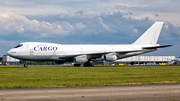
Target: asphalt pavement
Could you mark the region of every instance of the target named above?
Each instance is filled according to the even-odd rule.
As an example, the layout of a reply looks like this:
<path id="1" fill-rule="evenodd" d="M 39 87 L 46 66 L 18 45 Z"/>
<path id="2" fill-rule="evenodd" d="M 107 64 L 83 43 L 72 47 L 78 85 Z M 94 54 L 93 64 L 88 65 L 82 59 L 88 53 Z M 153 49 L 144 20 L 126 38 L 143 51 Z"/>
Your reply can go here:
<path id="1" fill-rule="evenodd" d="M 155 101 L 175 101 L 180 100 L 180 84 L 155 84 L 157 85 L 152 84 L 154 85 L 138 85 L 118 86 L 105 86 L 85 87 L 74 87 L 54 88 L 42 88 L 24 89 L 1 89 L 0 92 L 0 101 Z"/>

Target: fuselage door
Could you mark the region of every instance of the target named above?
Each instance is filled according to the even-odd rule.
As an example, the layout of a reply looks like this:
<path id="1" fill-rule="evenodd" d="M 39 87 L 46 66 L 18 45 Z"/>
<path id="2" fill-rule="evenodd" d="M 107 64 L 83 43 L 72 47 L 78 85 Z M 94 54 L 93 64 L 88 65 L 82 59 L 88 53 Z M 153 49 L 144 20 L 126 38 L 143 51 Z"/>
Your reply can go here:
<path id="1" fill-rule="evenodd" d="M 33 49 L 30 49 L 30 55 L 34 55 L 34 53 Z"/>
<path id="2" fill-rule="evenodd" d="M 54 48 L 53 55 L 56 55 L 56 50 Z"/>
<path id="3" fill-rule="evenodd" d="M 81 54 L 85 53 L 83 52 L 83 48 L 80 49 L 80 54 Z"/>

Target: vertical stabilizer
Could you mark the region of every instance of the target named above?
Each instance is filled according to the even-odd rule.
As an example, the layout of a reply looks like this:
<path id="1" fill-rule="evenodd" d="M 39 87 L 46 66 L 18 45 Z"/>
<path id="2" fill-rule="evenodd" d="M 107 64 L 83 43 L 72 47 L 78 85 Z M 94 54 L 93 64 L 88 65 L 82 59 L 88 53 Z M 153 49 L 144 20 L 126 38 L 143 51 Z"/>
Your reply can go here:
<path id="1" fill-rule="evenodd" d="M 163 24 L 163 22 L 155 22 L 147 31 L 136 40 L 133 44 L 134 45 L 156 45 L 157 41 L 161 31 Z"/>

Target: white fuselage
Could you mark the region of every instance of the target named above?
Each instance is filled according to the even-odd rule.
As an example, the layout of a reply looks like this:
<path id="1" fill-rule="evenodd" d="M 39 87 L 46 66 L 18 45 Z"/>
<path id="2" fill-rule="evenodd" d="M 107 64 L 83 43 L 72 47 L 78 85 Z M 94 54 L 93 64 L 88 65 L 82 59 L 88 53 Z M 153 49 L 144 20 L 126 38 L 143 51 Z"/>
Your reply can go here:
<path id="1" fill-rule="evenodd" d="M 142 47 L 148 46 L 147 45 L 111 45 L 65 45 L 49 43 L 33 42 L 24 42 L 26 43 L 21 43 L 22 45 L 21 47 L 13 48 L 7 52 L 7 54 L 15 58 L 21 59 L 24 60 L 35 60 L 39 61 L 48 60 L 58 61 L 61 60 L 60 57 L 72 57 L 77 55 L 77 56 L 86 54 L 107 53 L 111 53 L 128 51 L 143 50 Z M 130 53 L 135 55 L 135 54 L 139 52 L 132 52 L 134 53 Z M 122 55 L 126 55 L 124 54 L 119 54 Z"/>

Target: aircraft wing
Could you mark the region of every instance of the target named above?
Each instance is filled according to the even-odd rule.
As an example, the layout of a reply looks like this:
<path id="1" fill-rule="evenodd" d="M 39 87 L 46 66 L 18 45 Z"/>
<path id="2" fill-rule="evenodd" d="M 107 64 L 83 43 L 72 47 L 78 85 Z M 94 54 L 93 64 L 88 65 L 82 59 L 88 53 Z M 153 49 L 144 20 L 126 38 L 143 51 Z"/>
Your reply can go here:
<path id="1" fill-rule="evenodd" d="M 62 55 L 57 58 L 62 59 L 64 59 L 73 58 L 77 56 L 86 55 L 102 55 L 112 53 L 116 53 L 124 55 L 124 54 L 134 52 L 139 52 L 144 50 L 132 50 L 134 51 L 130 50 L 132 51 L 115 51 L 107 52 L 93 53 L 82 54 L 70 55 Z"/>
<path id="2" fill-rule="evenodd" d="M 152 49 L 163 48 L 172 46 L 174 45 L 164 45 L 162 46 L 158 46 L 146 47 L 141 47 L 144 49 Z"/>

